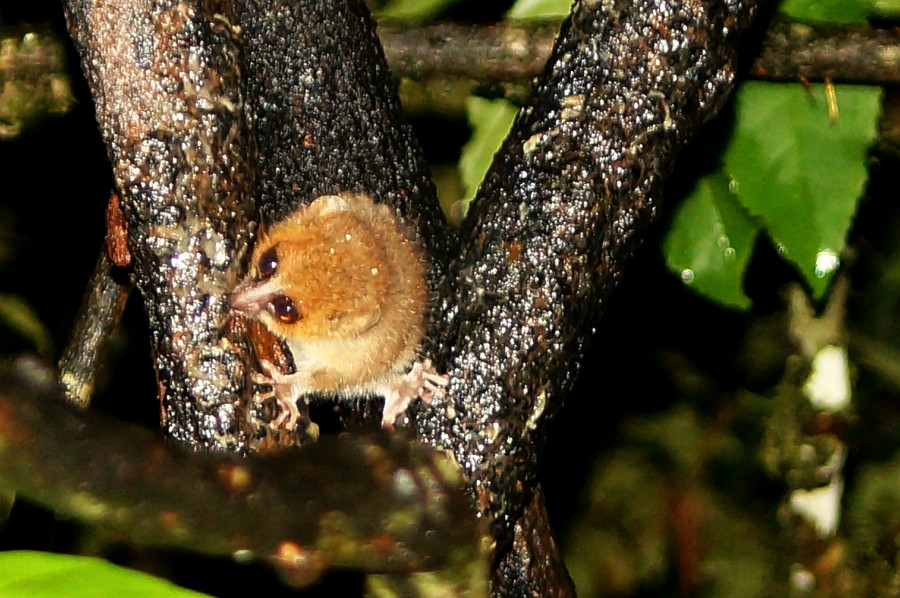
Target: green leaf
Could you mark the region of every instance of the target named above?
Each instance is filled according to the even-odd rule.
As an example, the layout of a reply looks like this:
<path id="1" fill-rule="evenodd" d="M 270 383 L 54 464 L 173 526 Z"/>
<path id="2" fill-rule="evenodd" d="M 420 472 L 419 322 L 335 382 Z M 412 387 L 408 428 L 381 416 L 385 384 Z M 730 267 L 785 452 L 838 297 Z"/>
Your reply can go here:
<path id="1" fill-rule="evenodd" d="M 30 306 L 20 296 L 8 294 L 0 294 L 0 326 L 9 328 L 23 338 L 29 341 L 34 346 L 38 353 L 45 357 L 52 357 L 53 351 L 53 345 L 51 335 Z"/>
<path id="2" fill-rule="evenodd" d="M 128 596 L 132 598 L 156 597 L 177 598 L 198 598 L 206 595 L 179 587 L 165 580 L 132 570 L 116 566 L 102 559 L 28 551 L 0 552 L 0 596 L 7 598 L 68 598 L 87 597 L 94 598 Z"/>
<path id="3" fill-rule="evenodd" d="M 507 14 L 507 17 L 513 19 L 546 19 L 567 16 L 572 8 L 573 0 L 518 0 L 510 9 Z"/>
<path id="4" fill-rule="evenodd" d="M 459 164 L 460 174 L 464 188 L 463 201 L 468 202 L 473 198 L 492 161 L 493 156 L 500 147 L 508 134 L 518 111 L 516 106 L 504 99 L 490 100 L 471 95 L 467 100 L 466 105 L 469 122 L 473 132 L 469 140 L 462 149 Z"/>
<path id="5" fill-rule="evenodd" d="M 677 211 L 664 243 L 666 263 L 688 286 L 712 300 L 730 307 L 745 309 L 751 304 L 742 289 L 742 281 L 759 227 L 749 216 L 730 191 L 728 178 L 721 174 L 703 176 Z"/>
<path id="6" fill-rule="evenodd" d="M 375 12 L 378 19 L 382 18 L 400 21 L 418 21 L 427 20 L 438 15 L 450 6 L 457 3 L 460 0 L 390 0 L 380 9 Z"/>
<path id="7" fill-rule="evenodd" d="M 833 24 L 839 24 L 866 23 L 868 17 L 873 11 L 873 0 L 785 0 L 779 6 L 779 12 L 792 19 L 809 22 L 827 22 Z"/>
<path id="8" fill-rule="evenodd" d="M 846 237 L 867 177 L 867 151 L 875 136 L 881 93 L 878 87 L 852 86 L 835 86 L 835 95 L 839 115 L 831 118 L 824 85 L 815 85 L 808 89 L 801 85 L 747 82 L 736 93 L 737 122 L 724 156 L 725 166 L 740 200 L 751 213 L 759 216 L 782 255 L 797 264 L 818 298 L 823 294 L 844 248 Z"/>
<path id="9" fill-rule="evenodd" d="M 900 19 L 900 0 L 874 0 L 872 7 L 872 15 L 877 18 L 883 20 L 896 20 Z"/>

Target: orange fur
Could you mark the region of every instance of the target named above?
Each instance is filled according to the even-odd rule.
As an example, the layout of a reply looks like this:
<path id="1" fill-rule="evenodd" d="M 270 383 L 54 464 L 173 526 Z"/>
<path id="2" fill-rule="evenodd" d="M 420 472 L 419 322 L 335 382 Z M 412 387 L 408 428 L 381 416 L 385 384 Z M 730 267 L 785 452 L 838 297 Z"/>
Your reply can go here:
<path id="1" fill-rule="evenodd" d="M 398 375 L 412 364 L 422 338 L 427 298 L 425 270 L 420 252 L 389 206 L 374 203 L 367 195 L 322 196 L 275 225 L 257 241 L 251 261 L 251 271 L 232 296 L 233 309 L 258 320 L 289 346 L 295 362 L 295 374 L 283 375 L 267 371 L 285 391 L 295 395 L 318 392 L 335 392 L 344 396 L 358 396 L 396 387 Z M 279 320 L 274 302 L 289 300 L 302 317 L 293 323 Z M 278 263 L 270 277 L 264 278 L 260 272 L 265 256 L 274 246 Z"/>

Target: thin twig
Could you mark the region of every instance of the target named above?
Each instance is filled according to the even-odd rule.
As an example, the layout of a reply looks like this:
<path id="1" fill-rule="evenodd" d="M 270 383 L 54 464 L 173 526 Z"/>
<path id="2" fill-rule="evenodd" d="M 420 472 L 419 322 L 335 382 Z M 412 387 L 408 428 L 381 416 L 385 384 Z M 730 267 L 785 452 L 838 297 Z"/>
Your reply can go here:
<path id="1" fill-rule="evenodd" d="M 97 385 L 97 380 L 104 367 L 108 347 L 120 320 L 132 285 L 116 283 L 111 273 L 112 265 L 105 251 L 101 251 L 88 283 L 69 341 L 59 361 L 59 376 L 68 402 L 82 409 L 87 408 L 91 401 Z"/>

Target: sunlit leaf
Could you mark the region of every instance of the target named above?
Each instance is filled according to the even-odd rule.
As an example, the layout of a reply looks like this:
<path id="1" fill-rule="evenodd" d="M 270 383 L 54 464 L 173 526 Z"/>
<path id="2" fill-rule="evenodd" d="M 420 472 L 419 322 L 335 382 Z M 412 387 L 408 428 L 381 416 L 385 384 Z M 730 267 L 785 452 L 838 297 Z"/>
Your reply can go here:
<path id="1" fill-rule="evenodd" d="M 7 598 L 97 598 L 127 596 L 131 598 L 199 598 L 206 595 L 181 588 L 167 581 L 136 571 L 116 566 L 102 559 L 26 551 L 0 552 L 0 596 Z"/>
<path id="2" fill-rule="evenodd" d="M 873 0 L 784 0 L 779 6 L 779 12 L 792 19 L 810 22 L 823 22 L 847 24 L 854 23 L 865 23 L 868 16 L 873 12 Z"/>
<path id="3" fill-rule="evenodd" d="M 780 84 L 747 82 L 736 93 L 736 125 L 723 159 L 740 201 L 754 214 L 759 216 L 782 255 L 798 265 L 817 297 L 823 293 L 844 249 L 846 237 L 867 177 L 867 151 L 875 136 L 881 93 L 880 88 L 860 86 L 836 86 L 835 93 L 837 114 L 831 114 L 823 85 L 815 85 L 808 89 L 800 84 Z"/>
<path id="4" fill-rule="evenodd" d="M 507 18 L 518 19 L 546 19 L 558 17 L 563 17 L 569 14 L 573 3 L 573 0 L 518 0 L 510 9 L 507 14 Z"/>
<path id="5" fill-rule="evenodd" d="M 460 0 L 390 0 L 375 13 L 377 17 L 400 21 L 407 20 L 411 20 L 415 21 L 428 19 L 438 15 L 447 8 Z"/>
<path id="6" fill-rule="evenodd" d="M 501 146 L 511 127 L 518 110 L 515 105 L 503 99 L 493 100 L 473 96 L 467 99 L 467 108 L 468 118 L 472 131 L 472 136 L 462 149 L 459 164 L 460 175 L 464 186 L 464 202 L 473 198 L 496 152 Z"/>
<path id="7" fill-rule="evenodd" d="M 742 288 L 743 277 L 759 227 L 748 215 L 730 191 L 728 179 L 719 173 L 701 178 L 691 193 L 679 207 L 666 238 L 664 248 L 667 265 L 690 287 L 716 302 L 741 309 L 748 307 L 750 303 Z"/>

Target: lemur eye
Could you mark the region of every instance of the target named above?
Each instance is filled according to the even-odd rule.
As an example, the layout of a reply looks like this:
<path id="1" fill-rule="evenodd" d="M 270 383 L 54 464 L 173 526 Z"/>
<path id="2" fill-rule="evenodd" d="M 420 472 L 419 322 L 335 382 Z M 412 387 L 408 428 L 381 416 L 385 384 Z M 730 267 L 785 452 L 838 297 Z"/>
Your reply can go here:
<path id="1" fill-rule="evenodd" d="M 261 256 L 257 266 L 260 280 L 269 278 L 274 275 L 278 267 L 279 261 L 278 255 L 275 245 L 264 252 Z"/>
<path id="2" fill-rule="evenodd" d="M 303 315 L 301 311 L 290 298 L 283 295 L 277 295 L 271 300 L 270 304 L 271 313 L 283 323 L 287 324 L 291 324 L 303 319 Z"/>

